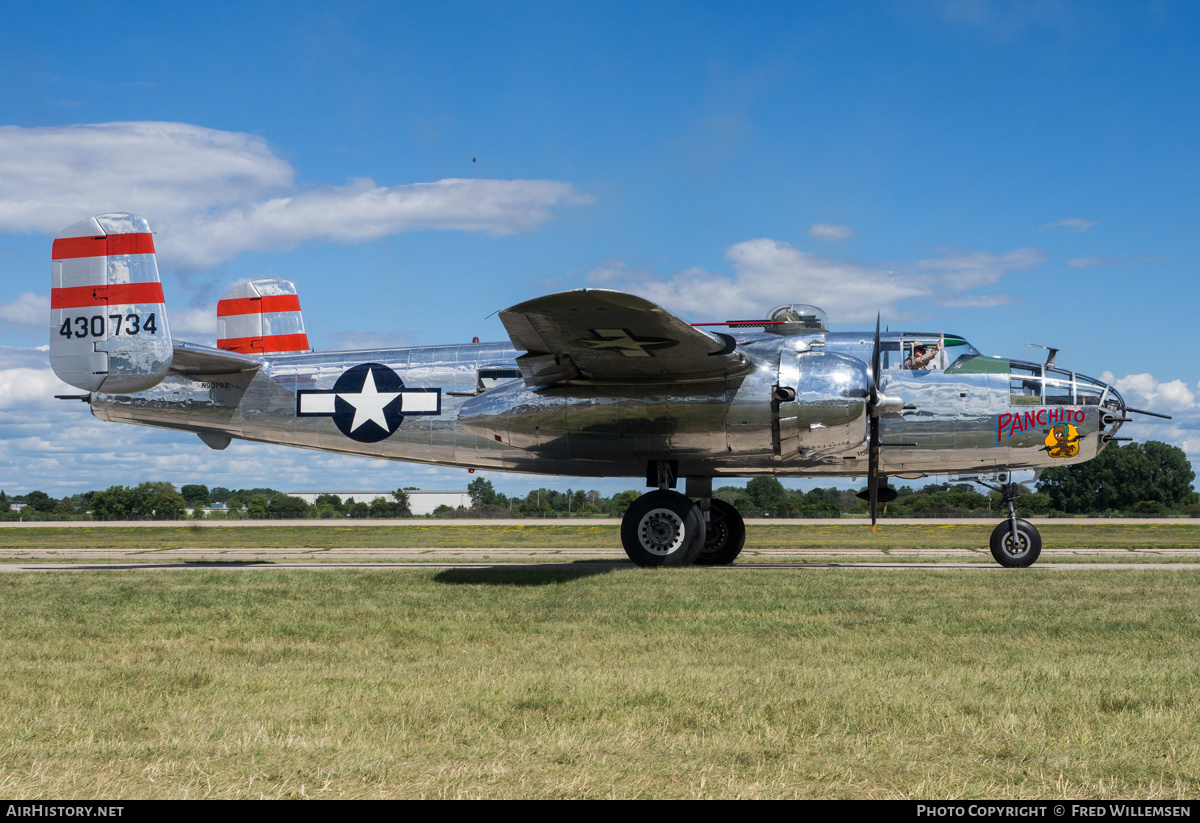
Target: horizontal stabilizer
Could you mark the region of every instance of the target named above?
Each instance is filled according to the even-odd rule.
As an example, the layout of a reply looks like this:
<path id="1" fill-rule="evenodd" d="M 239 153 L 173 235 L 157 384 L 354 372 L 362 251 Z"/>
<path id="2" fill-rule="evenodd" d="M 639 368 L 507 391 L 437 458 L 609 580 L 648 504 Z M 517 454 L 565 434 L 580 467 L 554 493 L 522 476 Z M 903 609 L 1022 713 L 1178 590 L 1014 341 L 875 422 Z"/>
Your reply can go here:
<path id="1" fill-rule="evenodd" d="M 185 375 L 210 375 L 231 374 L 254 371 L 262 367 L 264 361 L 248 355 L 185 342 L 176 342 L 174 346 L 171 371 Z"/>
<path id="2" fill-rule="evenodd" d="M 506 309 L 499 315 L 515 347 L 528 352 L 517 360 L 528 386 L 546 386 L 581 380 L 601 382 L 652 382 L 671 383 L 719 379 L 748 371 L 752 364 L 728 335 L 716 335 L 696 328 L 657 305 L 639 297 L 615 291 L 585 289 L 541 297 Z"/>

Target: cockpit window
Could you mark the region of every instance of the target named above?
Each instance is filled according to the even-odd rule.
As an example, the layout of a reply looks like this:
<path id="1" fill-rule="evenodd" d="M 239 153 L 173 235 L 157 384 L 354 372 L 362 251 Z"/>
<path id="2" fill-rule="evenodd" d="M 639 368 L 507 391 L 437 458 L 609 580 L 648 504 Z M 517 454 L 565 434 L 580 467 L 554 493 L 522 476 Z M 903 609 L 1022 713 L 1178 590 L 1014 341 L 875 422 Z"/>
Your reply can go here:
<path id="1" fill-rule="evenodd" d="M 896 342 L 885 341 L 880 343 L 881 355 L 881 366 L 884 370 L 893 369 L 898 369 L 902 364 L 903 358 L 899 356 L 900 352 L 900 343 Z"/>
<path id="2" fill-rule="evenodd" d="M 898 343 L 883 343 L 883 369 L 904 369 L 913 357 L 913 347 L 922 345 L 928 351 L 934 351 L 940 343 L 943 349 L 926 366 L 926 370 L 950 370 L 971 358 L 980 356 L 979 352 L 964 339 L 956 335 L 905 332 Z"/>

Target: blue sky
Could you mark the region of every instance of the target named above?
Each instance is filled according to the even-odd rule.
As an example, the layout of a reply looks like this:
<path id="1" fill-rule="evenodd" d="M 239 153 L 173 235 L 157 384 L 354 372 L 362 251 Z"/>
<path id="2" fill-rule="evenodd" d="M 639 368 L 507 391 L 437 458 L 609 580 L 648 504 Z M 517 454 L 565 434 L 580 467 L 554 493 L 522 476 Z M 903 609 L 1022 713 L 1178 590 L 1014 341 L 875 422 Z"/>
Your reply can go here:
<path id="1" fill-rule="evenodd" d="M 0 55 L 0 489 L 62 493 L 150 479 L 288 488 L 462 488 L 465 473 L 242 444 L 216 454 L 188 435 L 99 423 L 80 406 L 49 399 L 60 388 L 46 361 L 50 238 L 69 223 L 106 210 L 138 211 L 158 230 L 159 262 L 176 337 L 213 343 L 216 299 L 239 280 L 274 275 L 297 283 L 312 342 L 320 349 L 505 338 L 493 312 L 547 291 L 594 285 L 640 292 L 695 322 L 753 315 L 790 301 L 822 304 L 836 329 L 866 327 L 880 310 L 887 325 L 960 333 L 987 353 L 1039 359 L 1027 342 L 1058 346 L 1060 365 L 1116 382 L 1133 404 L 1173 413 L 1175 421 L 1137 424 L 1132 433 L 1178 444 L 1200 466 L 1200 369 L 1192 352 L 1200 214 L 1199 5 L 1180 2 L 976 2 L 750 3 L 288 3 L 169 5 L 22 4 L 5 10 Z M 581 482 L 495 475 L 508 491 Z M 581 484 L 612 491 L 632 484 L 615 480 Z"/>

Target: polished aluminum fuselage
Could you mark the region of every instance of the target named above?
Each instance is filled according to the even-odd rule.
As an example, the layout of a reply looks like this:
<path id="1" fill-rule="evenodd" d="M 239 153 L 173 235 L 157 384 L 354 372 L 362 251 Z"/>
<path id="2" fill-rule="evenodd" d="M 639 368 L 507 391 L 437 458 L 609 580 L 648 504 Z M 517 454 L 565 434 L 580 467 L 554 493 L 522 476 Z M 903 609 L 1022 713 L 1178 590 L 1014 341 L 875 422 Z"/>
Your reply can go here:
<path id="1" fill-rule="evenodd" d="M 93 394 L 90 407 L 100 419 L 196 432 L 209 443 L 228 437 L 356 455 L 464 468 L 581 476 L 642 476 L 650 460 L 677 460 L 680 476 L 864 476 L 867 472 L 867 364 L 871 345 L 865 335 L 846 334 L 788 337 L 762 334 L 739 341 L 752 367 L 740 375 L 700 382 L 588 383 L 530 389 L 514 372 L 519 352 L 506 342 L 370 351 L 278 355 L 253 372 L 189 376 L 173 373 L 151 390 L 129 395 Z M 1025 469 L 1080 462 L 1095 456 L 1116 428 L 1102 425 L 1106 409 L 1098 405 L 1074 406 L 1078 453 L 1056 458 L 1046 446 L 1046 428 L 1016 432 L 1001 425 L 1003 416 L 1032 410 L 1012 403 L 1009 375 L 890 369 L 882 371 L 880 385 L 885 395 L 902 398 L 905 408 L 881 417 L 881 467 L 885 474 L 904 476 Z M 400 376 L 406 389 L 439 390 L 439 412 L 407 415 L 397 430 L 377 443 L 358 442 L 340 431 L 329 416 L 298 415 L 298 391 L 331 392 L 336 381 L 351 368 L 368 363 L 384 365 Z M 498 383 L 480 376 L 499 371 L 509 375 Z"/>

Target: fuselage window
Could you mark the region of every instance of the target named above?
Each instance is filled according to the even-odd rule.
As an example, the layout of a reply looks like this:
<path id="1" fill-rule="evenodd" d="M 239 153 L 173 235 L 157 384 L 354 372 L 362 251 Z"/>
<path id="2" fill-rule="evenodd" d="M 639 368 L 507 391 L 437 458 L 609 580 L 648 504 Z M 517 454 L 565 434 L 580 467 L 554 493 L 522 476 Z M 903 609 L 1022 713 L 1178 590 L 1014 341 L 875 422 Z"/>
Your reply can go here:
<path id="1" fill-rule="evenodd" d="M 1106 385 L 1081 375 L 1076 375 L 1076 385 L 1077 403 L 1081 405 L 1100 405 L 1101 399 L 1105 397 Z M 1113 397 L 1110 390 L 1109 398 Z"/>
<path id="2" fill-rule="evenodd" d="M 1011 380 L 1011 402 L 1015 405 L 1040 405 L 1042 401 L 1041 392 L 1041 367 L 1033 366 L 1027 366 L 1014 363 L 1010 366 Z"/>
<path id="3" fill-rule="evenodd" d="M 1045 383 L 1045 397 L 1044 404 L 1049 405 L 1070 405 L 1074 403 L 1073 381 L 1070 373 L 1054 369 L 1047 369 Z"/>

